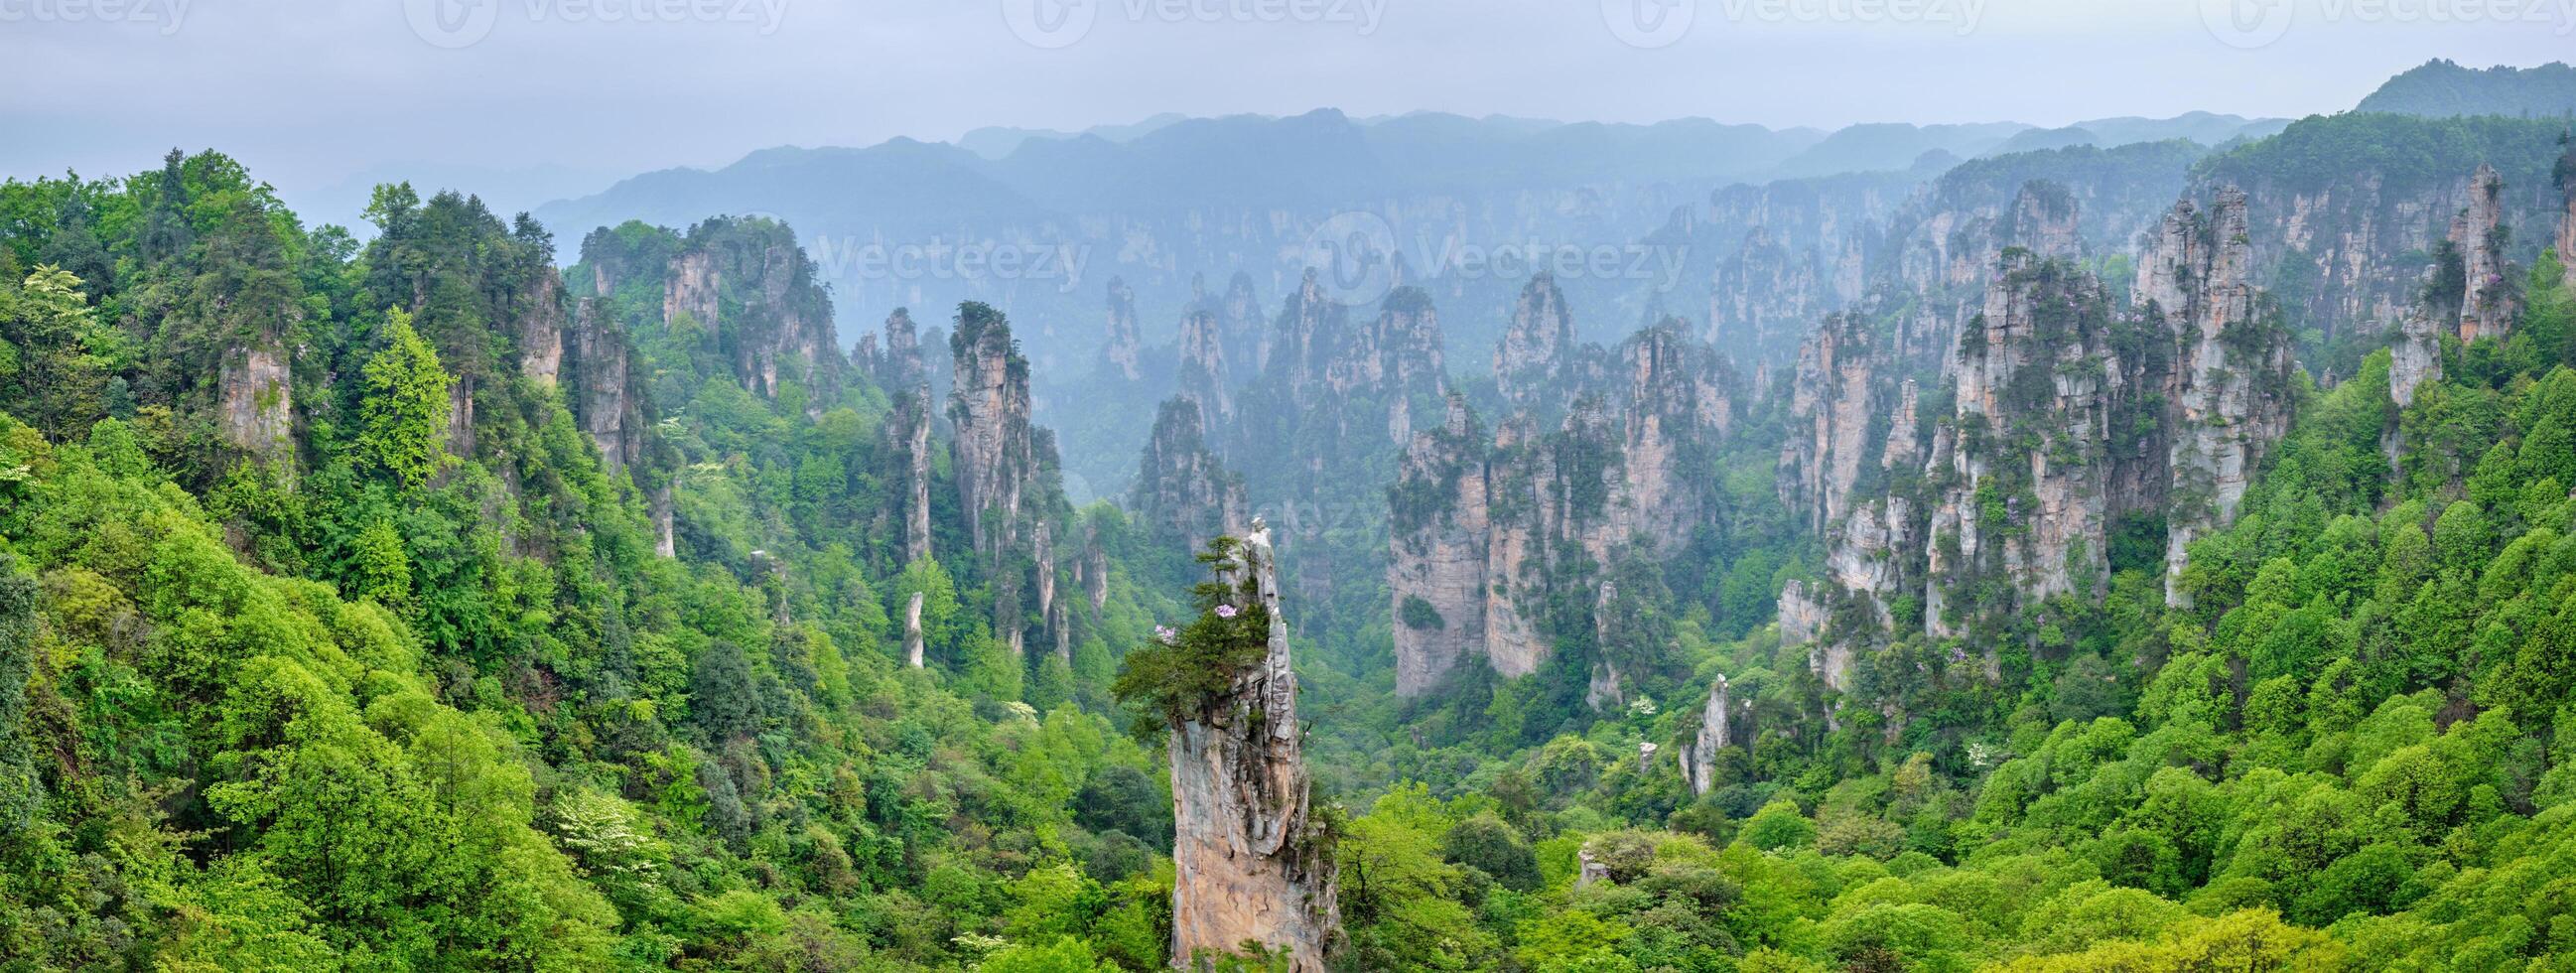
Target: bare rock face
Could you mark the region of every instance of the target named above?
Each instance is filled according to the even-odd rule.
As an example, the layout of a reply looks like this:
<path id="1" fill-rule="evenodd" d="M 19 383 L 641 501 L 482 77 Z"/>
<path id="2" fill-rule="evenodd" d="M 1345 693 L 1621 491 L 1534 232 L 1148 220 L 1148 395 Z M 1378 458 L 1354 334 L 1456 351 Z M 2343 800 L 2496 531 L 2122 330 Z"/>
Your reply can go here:
<path id="1" fill-rule="evenodd" d="M 571 390 L 568 396 L 582 427 L 600 451 L 604 463 L 612 473 L 626 471 L 644 458 L 647 424 L 642 390 L 631 373 L 632 350 L 625 332 L 609 320 L 596 299 L 584 298 L 575 305 L 573 335 L 565 370 Z"/>
<path id="2" fill-rule="evenodd" d="M 925 642 L 921 619 L 925 596 L 923 592 L 915 591 L 910 598 L 905 612 L 904 649 L 907 666 L 917 669 L 925 666 Z"/>
<path id="3" fill-rule="evenodd" d="M 1624 341 L 1618 353 L 1628 380 L 1624 415 L 1622 499 L 1612 525 L 1614 541 L 1641 538 L 1658 556 L 1671 554 L 1686 542 L 1703 515 L 1705 478 L 1714 465 L 1711 447 L 1732 430 L 1737 384 L 1731 371 L 1712 352 L 1685 339 L 1680 321 L 1668 319 Z"/>
<path id="4" fill-rule="evenodd" d="M 1882 366 L 1870 353 L 1864 320 L 1849 315 L 1828 318 L 1802 346 L 1791 387 L 1790 428 L 1777 469 L 1779 493 L 1792 510 L 1803 512 L 1814 530 L 1840 521 L 1849 511 L 1851 496 L 1867 454 L 1873 387 Z"/>
<path id="5" fill-rule="evenodd" d="M 1723 747 L 1734 744 L 1738 738 L 1735 715 L 1735 705 L 1728 680 L 1722 674 L 1716 678 L 1702 711 L 1696 734 L 1676 755 L 1693 795 L 1704 795 L 1714 786 L 1716 753 Z"/>
<path id="6" fill-rule="evenodd" d="M 656 530 L 656 555 L 665 558 L 676 557 L 676 539 L 674 527 L 674 506 L 673 487 L 667 482 L 648 494 L 649 513 Z"/>
<path id="7" fill-rule="evenodd" d="M 1108 306 L 1103 360 L 1109 372 L 1131 382 L 1140 378 L 1141 340 L 1139 334 L 1133 291 L 1122 279 L 1113 277 L 1108 284 Z"/>
<path id="8" fill-rule="evenodd" d="M 2554 244 L 2555 253 L 2560 261 L 2567 286 L 2576 289 L 2576 140 L 2569 140 L 2565 151 L 2554 167 L 2553 176 L 2564 197 L 2564 203 Z"/>
<path id="9" fill-rule="evenodd" d="M 1340 938 L 1335 859 L 1310 814 L 1310 783 L 1301 757 L 1303 729 L 1296 715 L 1297 692 L 1269 531 L 1257 523 L 1240 548 L 1239 558 L 1271 620 L 1267 653 L 1261 661 L 1236 675 L 1229 689 L 1193 717 L 1175 724 L 1170 748 L 1176 816 L 1173 905 L 1173 955 L 1182 962 L 1200 951 L 1232 952 L 1249 940 L 1283 953 L 1293 973 L 1320 973 Z"/>
<path id="10" fill-rule="evenodd" d="M 2167 456 L 2163 488 L 2168 524 L 2166 549 L 2168 601 L 2180 600 L 2177 582 L 2191 542 L 2209 530 L 2232 523 L 2254 469 L 2270 446 L 2286 434 L 2291 406 L 2291 360 L 2287 333 L 2257 322 L 2259 291 L 2251 282 L 2252 256 L 2242 191 L 2220 190 L 2205 219 L 2187 201 L 2177 206 L 2140 260 L 2136 293 L 2150 322 L 2163 324 L 2173 341 L 2172 371 L 2165 379 Z"/>
<path id="11" fill-rule="evenodd" d="M 2504 188 L 2501 176 L 2490 166 L 2482 163 L 2471 177 L 2467 206 L 2454 222 L 2448 236 L 2465 265 L 2465 289 L 2462 296 L 2458 333 L 2463 344 L 2487 337 L 2503 339 L 2520 312 L 2518 294 L 2510 277 L 2513 269 L 2505 259 L 2503 223 Z"/>
<path id="12" fill-rule="evenodd" d="M 1030 419 L 1029 368 L 1000 313 L 980 303 L 962 305 L 949 339 L 954 360 L 954 382 L 948 412 L 955 430 L 953 467 L 972 543 L 979 552 L 994 553 L 1016 542 L 1038 468 L 1035 438 Z"/>
<path id="13" fill-rule="evenodd" d="M 905 460 L 900 509 L 903 518 L 904 556 L 907 564 L 931 555 L 931 487 L 933 472 L 929 392 L 926 384 L 895 393 L 886 427 L 891 447 Z"/>
<path id="14" fill-rule="evenodd" d="M 1540 398 L 1557 388 L 1572 360 L 1574 346 L 1573 327 L 1563 296 L 1549 273 L 1543 272 L 1533 277 L 1521 292 L 1511 321 L 1497 347 L 1493 368 L 1497 388 L 1507 402 L 1525 408 L 1537 404 Z"/>
<path id="15" fill-rule="evenodd" d="M 1461 396 L 1451 395 L 1442 426 L 1418 434 L 1405 452 L 1397 484 L 1390 492 L 1393 551 L 1387 574 L 1393 605 L 1397 693 L 1415 697 L 1440 685 L 1464 658 L 1484 654 L 1491 536 L 1488 523 L 1482 432 Z"/>
<path id="16" fill-rule="evenodd" d="M 2111 312 L 2100 282 L 2064 263 L 2007 254 L 2004 277 L 1990 290 L 1985 312 L 1960 339 L 1955 426 L 1980 433 L 1962 440 L 1946 473 L 1950 484 L 1932 511 L 1932 535 L 1955 543 L 1933 543 L 1930 572 L 1935 579 L 1960 579 L 1972 574 L 2002 574 L 2019 601 L 2034 602 L 2062 592 L 2095 591 L 2107 578 L 2110 458 L 2115 400 L 2131 394 L 2129 374 L 2112 342 Z M 1957 634 L 1948 613 L 1934 612 L 1926 623 L 1936 637 Z M 1980 610 L 2010 610 L 2008 605 L 1988 605 Z"/>
<path id="17" fill-rule="evenodd" d="M 911 389 L 926 384 L 927 380 L 917 327 L 906 308 L 896 308 L 883 323 L 884 346 L 882 352 L 876 352 L 872 341 L 863 345 L 863 358 L 880 386 L 890 391 Z"/>
<path id="18" fill-rule="evenodd" d="M 1755 226 L 1737 250 L 1719 262 L 1711 286 L 1709 341 L 1746 358 L 1760 358 L 1765 349 L 1790 347 L 1805 329 L 1831 308 L 1840 306 L 1852 296 L 1836 292 L 1839 265 L 1828 263 L 1823 254 L 1811 248 L 1794 248 L 1774 240 L 1767 227 Z"/>
<path id="19" fill-rule="evenodd" d="M 1249 520 L 1249 507 L 1242 478 L 1229 471 L 1205 445 L 1201 413 L 1196 403 L 1179 397 L 1163 402 L 1144 453 L 1134 500 L 1139 519 L 1160 538 L 1184 544 L 1191 538 L 1241 534 Z"/>
<path id="20" fill-rule="evenodd" d="M 1206 309 L 1197 309 L 1184 316 L 1179 337 L 1179 362 L 1175 381 L 1180 396 L 1196 403 L 1201 414 L 1219 427 L 1229 425 L 1235 412 L 1230 385 L 1226 338 L 1219 315 Z"/>
<path id="21" fill-rule="evenodd" d="M 218 388 L 221 430 L 226 442 L 245 453 L 267 460 L 289 459 L 292 455 L 292 384 L 287 351 L 271 342 L 236 347 L 224 356 Z"/>
<path id="22" fill-rule="evenodd" d="M 518 324 L 518 348 L 522 373 L 542 386 L 552 387 L 557 384 L 565 351 L 565 333 L 569 327 L 565 312 L 566 305 L 562 281 L 557 271 L 550 266 L 543 270 L 528 314 Z"/>
<path id="23" fill-rule="evenodd" d="M 1709 500 L 1714 449 L 1733 426 L 1740 383 L 1709 347 L 1691 340 L 1673 319 L 1638 332 L 1607 357 L 1617 370 L 1567 369 L 1525 352 L 1557 341 L 1539 335 L 1571 331 L 1555 318 L 1562 303 L 1549 285 L 1524 290 L 1522 319 L 1497 356 L 1497 367 L 1543 383 L 1523 386 L 1529 401 L 1488 438 L 1460 396 L 1448 398 L 1442 423 L 1411 438 L 1389 493 L 1391 545 L 1387 574 L 1394 614 L 1399 695 L 1427 694 L 1475 658 L 1506 678 L 1530 675 L 1544 664 L 1553 642 L 1540 621 L 1558 593 L 1550 589 L 1630 554 L 1667 555 L 1717 509 Z M 1614 666 L 1603 665 L 1598 700 L 1624 699 Z M 1556 430 L 1544 433 L 1532 410 L 1545 408 L 1564 414 Z M 1651 637 L 1612 626 L 1622 646 Z M 1579 611 L 1555 624 L 1592 624 Z"/>
<path id="24" fill-rule="evenodd" d="M 830 302 L 817 278 L 817 271 L 786 226 L 765 220 L 719 219 L 692 227 L 685 250 L 672 260 L 664 279 L 664 320 L 677 323 L 685 317 L 712 332 L 744 388 L 765 397 L 776 397 L 783 381 L 794 381 L 807 392 L 809 412 L 818 415 L 825 404 L 838 399 L 844 363 L 835 338 Z"/>

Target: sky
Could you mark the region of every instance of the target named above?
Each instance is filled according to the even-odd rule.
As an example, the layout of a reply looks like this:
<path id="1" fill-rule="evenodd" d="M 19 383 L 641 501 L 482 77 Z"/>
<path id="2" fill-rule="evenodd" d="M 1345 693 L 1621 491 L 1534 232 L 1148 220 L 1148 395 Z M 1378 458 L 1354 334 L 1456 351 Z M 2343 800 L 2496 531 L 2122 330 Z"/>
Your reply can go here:
<path id="1" fill-rule="evenodd" d="M 2389 75 L 2437 56 L 2472 66 L 2537 64 L 2576 52 L 2575 0 L 1161 0 L 268 0 L 0 0 L 0 57 L 17 83 L 0 87 L 0 176 L 123 174 L 151 167 L 170 146 L 225 150 L 289 196 L 414 174 L 427 183 L 505 171 L 522 194 L 586 194 L 621 176 L 675 165 L 720 166 L 763 146 L 868 145 L 896 136 L 945 141 L 982 125 L 1077 129 L 1156 115 L 1293 114 L 1328 106 L 1359 116 L 1425 110 L 1630 123 L 1691 116 L 1775 126 L 2008 120 L 2047 125 L 2112 115 L 2168 116 L 2192 110 L 2289 117 L 2347 108 Z"/>

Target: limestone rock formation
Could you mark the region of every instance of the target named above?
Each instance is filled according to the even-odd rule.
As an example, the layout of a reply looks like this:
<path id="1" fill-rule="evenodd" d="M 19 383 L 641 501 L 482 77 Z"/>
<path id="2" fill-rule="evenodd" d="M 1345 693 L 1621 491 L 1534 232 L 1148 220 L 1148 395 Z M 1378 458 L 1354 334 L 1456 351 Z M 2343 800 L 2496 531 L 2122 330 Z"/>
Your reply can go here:
<path id="1" fill-rule="evenodd" d="M 955 431 L 953 469 L 971 542 L 979 552 L 991 553 L 1006 548 L 1021 538 L 1023 511 L 1028 507 L 1038 471 L 1038 457 L 1030 413 L 1029 368 L 1001 314 L 987 306 L 971 302 L 961 306 L 949 339 L 954 363 L 954 380 L 948 412 Z"/>
<path id="2" fill-rule="evenodd" d="M 909 599 L 905 614 L 903 643 L 905 656 L 908 666 L 916 669 L 923 668 L 925 664 L 924 651 L 925 643 L 921 617 L 925 596 L 924 592 L 915 591 Z"/>
<path id="3" fill-rule="evenodd" d="M 1179 396 L 1195 403 L 1210 425 L 1223 429 L 1231 424 L 1234 412 L 1226 338 L 1220 318 L 1215 312 L 1203 308 L 1192 311 L 1182 319 L 1179 338 L 1179 363 L 1175 378 Z"/>
<path id="4" fill-rule="evenodd" d="M 765 220 L 718 218 L 691 228 L 686 249 L 672 259 L 663 281 L 664 322 L 690 320 L 711 333 L 743 387 L 765 397 L 777 397 L 786 381 L 804 388 L 810 413 L 815 414 L 839 397 L 843 361 L 834 333 L 830 301 L 819 281 L 817 271 L 785 225 Z"/>
<path id="5" fill-rule="evenodd" d="M 1113 277 L 1108 283 L 1107 314 L 1103 362 L 1109 373 L 1130 382 L 1138 380 L 1140 375 L 1141 346 L 1133 290 L 1120 278 Z"/>
<path id="6" fill-rule="evenodd" d="M 292 430 L 293 391 L 287 350 L 272 341 L 252 343 L 234 348 L 224 356 L 218 384 L 220 428 L 226 442 L 248 454 L 268 460 L 290 459 L 293 451 Z"/>
<path id="7" fill-rule="evenodd" d="M 1170 747 L 1175 810 L 1172 954 L 1182 962 L 1203 951 L 1231 952 L 1250 940 L 1282 953 L 1292 973 L 1321 973 L 1340 936 L 1335 860 L 1311 813 L 1311 786 L 1302 758 L 1303 728 L 1296 715 L 1297 691 L 1269 530 L 1257 522 L 1238 550 L 1238 566 L 1268 614 L 1270 626 L 1266 656 L 1235 675 L 1227 690 L 1173 727 Z"/>
<path id="8" fill-rule="evenodd" d="M 885 428 L 892 450 L 904 460 L 899 509 L 903 524 L 903 555 L 908 564 L 932 554 L 931 516 L 933 467 L 929 391 L 926 385 L 895 391 Z"/>
<path id="9" fill-rule="evenodd" d="M 1389 492 L 1394 553 L 1387 573 L 1393 604 L 1397 693 L 1403 696 L 1418 696 L 1443 682 L 1463 657 L 1486 655 L 1486 616 L 1491 552 L 1483 455 L 1484 436 L 1462 397 L 1451 395 L 1442 426 L 1418 434 L 1406 450 L 1397 486 Z"/>
<path id="10" fill-rule="evenodd" d="M 567 396 L 582 427 L 596 445 L 607 468 L 613 472 L 626 471 L 644 458 L 647 427 L 642 390 L 632 371 L 632 349 L 625 333 L 610 320 L 596 298 L 584 298 L 575 305 L 572 339 L 563 372 L 570 390 Z"/>
<path id="11" fill-rule="evenodd" d="M 528 312 L 518 324 L 517 342 L 522 373 L 542 386 L 552 387 L 557 384 L 565 351 L 565 332 L 569 329 L 563 285 L 559 273 L 550 266 L 542 272 Z"/>
<path id="12" fill-rule="evenodd" d="M 1715 679 L 1708 698 L 1701 711 L 1695 734 L 1690 741 L 1677 751 L 1677 759 L 1694 795 L 1704 795 L 1714 786 L 1717 751 L 1742 739 L 1745 720 L 1739 717 L 1729 681 L 1721 674 Z M 1752 700 L 1746 699 L 1741 704 L 1748 709 Z"/>
<path id="13" fill-rule="evenodd" d="M 1509 325 L 1495 352 L 1493 372 L 1498 392 L 1513 405 L 1526 408 L 1541 404 L 1543 398 L 1559 389 L 1572 362 L 1574 350 L 1573 325 L 1564 299 L 1551 274 L 1543 272 L 1533 277 L 1522 290 Z"/>
<path id="14" fill-rule="evenodd" d="M 1242 534 L 1249 519 L 1249 507 L 1242 479 L 1228 470 L 1205 445 L 1201 412 L 1196 402 L 1176 397 L 1161 404 L 1153 431 L 1144 452 L 1133 502 L 1139 520 L 1160 539 L 1185 545 L 1193 538 Z"/>
<path id="15" fill-rule="evenodd" d="M 2141 259 L 2135 291 L 2144 311 L 2173 338 L 2172 372 L 2166 381 L 2166 476 L 2160 492 L 2167 514 L 2167 599 L 2179 600 L 2177 582 L 2191 542 L 2209 530 L 2232 522 L 2260 457 L 2287 432 L 2291 402 L 2291 361 L 2287 334 L 2258 320 L 2260 292 L 2250 281 L 2253 271 L 2243 192 L 2228 188 L 2218 193 L 2205 220 L 2187 202 L 2178 205 Z M 2129 502 L 2141 509 L 2159 498 L 2140 495 Z"/>

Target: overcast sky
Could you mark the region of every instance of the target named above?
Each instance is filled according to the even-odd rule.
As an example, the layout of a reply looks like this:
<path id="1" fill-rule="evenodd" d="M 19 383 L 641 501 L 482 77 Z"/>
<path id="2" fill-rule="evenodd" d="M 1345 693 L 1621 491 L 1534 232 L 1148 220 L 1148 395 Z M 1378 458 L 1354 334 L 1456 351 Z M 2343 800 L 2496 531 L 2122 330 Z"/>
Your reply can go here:
<path id="1" fill-rule="evenodd" d="M 2474 66 L 2535 64 L 2576 51 L 2576 0 L 1128 0 L 351 0 L 0 0 L 0 56 L 14 82 L 0 87 L 0 175 L 125 173 L 148 167 L 170 146 L 223 149 L 292 194 L 360 175 L 416 168 L 567 169 L 573 183 L 679 164 L 717 166 L 766 145 L 868 145 L 896 135 L 945 140 L 987 124 L 1070 129 L 1156 114 L 1295 113 L 1329 105 L 1359 115 L 1423 110 L 1636 123 L 1690 115 L 1776 126 L 2010 120 L 2052 125 L 2104 115 L 2166 116 L 2192 110 L 2291 116 L 2346 108 L 2388 75 L 2436 56 Z"/>

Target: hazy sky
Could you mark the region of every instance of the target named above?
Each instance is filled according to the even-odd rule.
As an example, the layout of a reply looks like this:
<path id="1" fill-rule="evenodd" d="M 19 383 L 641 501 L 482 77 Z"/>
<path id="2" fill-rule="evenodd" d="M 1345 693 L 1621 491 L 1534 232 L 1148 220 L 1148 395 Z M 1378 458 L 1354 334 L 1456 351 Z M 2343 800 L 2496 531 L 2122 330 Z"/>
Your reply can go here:
<path id="1" fill-rule="evenodd" d="M 2537 63 L 2576 52 L 2576 0 L 1238 0 L 478 0 L 0 0 L 0 56 L 16 82 L 0 88 L 0 175 L 125 173 L 151 166 L 166 147 L 222 148 L 292 193 L 366 174 L 419 169 L 567 167 L 571 184 L 677 164 L 718 165 L 765 145 L 867 145 L 895 135 L 944 140 L 986 124 L 1072 129 L 1155 114 L 1294 113 L 1330 105 L 1358 115 L 1430 110 L 1621 122 L 1696 116 L 1776 125 L 2014 120 L 2050 125 L 2102 115 L 2169 115 L 2196 109 L 2254 115 L 2297 115 L 2346 108 L 2388 75 L 2437 55 L 2475 66 Z"/>

